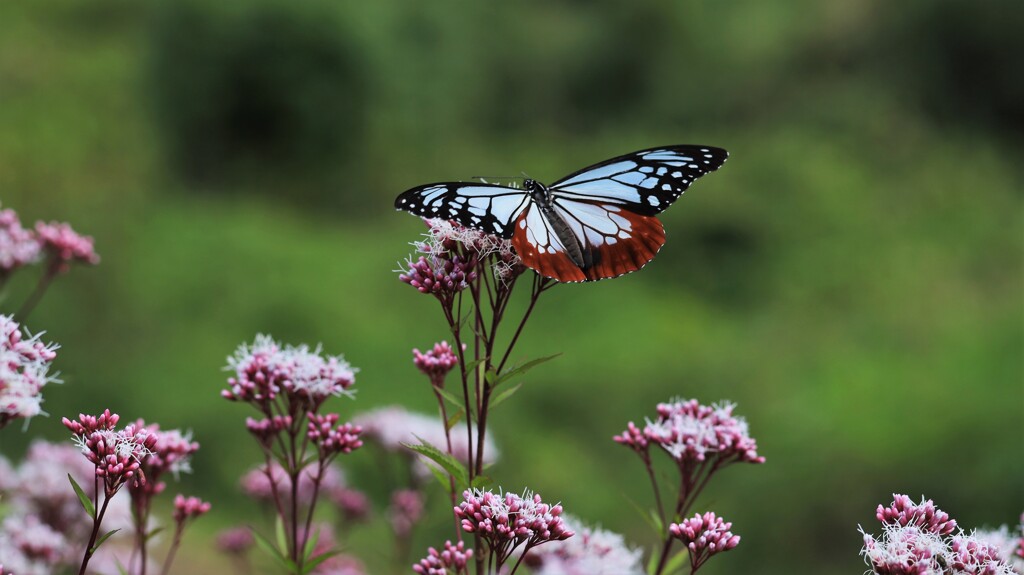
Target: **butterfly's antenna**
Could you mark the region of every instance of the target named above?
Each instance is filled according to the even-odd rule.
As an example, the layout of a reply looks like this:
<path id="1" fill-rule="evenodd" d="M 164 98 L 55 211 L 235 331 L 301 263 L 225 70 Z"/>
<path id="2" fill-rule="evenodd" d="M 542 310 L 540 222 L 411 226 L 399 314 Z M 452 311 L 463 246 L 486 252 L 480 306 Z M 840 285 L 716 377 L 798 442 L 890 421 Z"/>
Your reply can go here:
<path id="1" fill-rule="evenodd" d="M 523 179 L 518 176 L 473 176 L 469 179 L 477 179 L 482 181 L 491 180 L 510 180 Z"/>

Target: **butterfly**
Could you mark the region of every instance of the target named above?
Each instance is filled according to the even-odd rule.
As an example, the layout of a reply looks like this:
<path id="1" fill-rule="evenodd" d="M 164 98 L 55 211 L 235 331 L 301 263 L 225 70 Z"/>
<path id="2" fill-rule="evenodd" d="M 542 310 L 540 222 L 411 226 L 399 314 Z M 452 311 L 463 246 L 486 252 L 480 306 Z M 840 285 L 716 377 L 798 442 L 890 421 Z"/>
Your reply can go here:
<path id="1" fill-rule="evenodd" d="M 423 217 L 452 220 L 464 226 L 509 239 L 524 264 L 544 276 L 563 282 L 593 281 L 620 276 L 640 269 L 653 259 L 665 242 L 665 233 L 661 223 L 655 216 L 667 208 L 698 178 L 721 167 L 729 155 L 724 149 L 699 145 L 675 145 L 642 150 L 610 159 L 575 172 L 548 186 L 532 179 L 524 179 L 522 188 L 480 182 L 445 182 L 418 186 L 398 195 L 394 207 Z"/>

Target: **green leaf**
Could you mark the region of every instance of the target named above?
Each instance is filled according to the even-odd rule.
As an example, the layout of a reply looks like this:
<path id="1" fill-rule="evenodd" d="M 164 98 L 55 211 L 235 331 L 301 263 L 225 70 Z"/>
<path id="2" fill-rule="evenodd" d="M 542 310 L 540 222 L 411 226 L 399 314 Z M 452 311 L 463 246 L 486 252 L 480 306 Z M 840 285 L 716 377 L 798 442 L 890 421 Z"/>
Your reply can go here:
<path id="1" fill-rule="evenodd" d="M 484 375 L 484 380 L 488 387 L 493 387 L 496 385 L 497 375 L 496 369 L 492 367 L 487 369 Z"/>
<path id="2" fill-rule="evenodd" d="M 276 561 L 283 568 L 290 573 L 295 573 L 297 568 L 293 561 L 286 557 L 264 536 L 254 529 L 251 529 L 256 544 Z"/>
<path id="3" fill-rule="evenodd" d="M 89 553 L 95 553 L 105 541 L 121 529 L 116 529 L 111 531 L 110 531 L 105 534 L 98 539 L 94 546 Z"/>
<path id="4" fill-rule="evenodd" d="M 155 529 L 146 534 L 145 539 L 147 542 L 165 529 L 164 527 L 159 527 Z"/>
<path id="5" fill-rule="evenodd" d="M 480 364 L 484 363 L 487 359 L 486 357 L 479 359 L 475 359 L 465 363 L 465 372 L 470 373 L 477 368 Z"/>
<path id="6" fill-rule="evenodd" d="M 120 561 L 119 559 L 115 558 L 116 565 L 118 569 L 119 575 L 130 575 L 128 571 L 123 565 Z"/>
<path id="7" fill-rule="evenodd" d="M 421 438 L 417 437 L 422 443 L 416 445 L 404 443 L 402 445 L 424 456 L 438 464 L 454 478 L 457 486 L 464 488 L 469 485 L 468 474 L 466 467 L 450 455 L 440 450 L 436 447 L 425 441 Z"/>
<path id="8" fill-rule="evenodd" d="M 660 558 L 658 549 L 656 546 L 652 548 L 646 570 L 647 575 L 656 575 L 655 571 L 656 571 L 659 558 Z"/>
<path id="9" fill-rule="evenodd" d="M 446 431 L 450 431 L 462 418 L 466 412 L 460 408 L 460 410 L 448 418 L 445 424 Z"/>
<path id="10" fill-rule="evenodd" d="M 548 356 L 542 357 L 524 362 L 524 363 L 513 366 L 503 371 L 494 382 L 494 386 L 498 386 L 524 374 L 531 369 L 536 366 L 549 361 L 558 357 L 563 354 L 559 353 Z"/>
<path id="11" fill-rule="evenodd" d="M 288 549 L 287 538 L 283 521 L 281 517 L 277 515 L 275 522 L 275 537 L 278 549 L 281 551 L 282 555 L 286 553 Z"/>
<path id="12" fill-rule="evenodd" d="M 494 483 L 494 481 L 491 477 L 482 475 L 477 475 L 473 480 L 470 487 L 477 489 L 482 489 Z"/>
<path id="13" fill-rule="evenodd" d="M 656 509 L 646 509 L 631 499 L 626 497 L 630 504 L 653 530 L 656 536 L 661 537 L 665 536 L 664 528 L 659 514 Z"/>
<path id="14" fill-rule="evenodd" d="M 90 517 L 95 518 L 96 514 L 95 506 L 89 497 L 70 474 L 67 475 L 77 496 L 83 507 Z"/>
<path id="15" fill-rule="evenodd" d="M 308 537 L 303 551 L 303 560 L 304 566 L 306 561 L 310 558 L 315 548 L 315 546 L 318 541 L 320 534 L 320 530 L 318 527 L 313 533 L 311 537 Z"/>
<path id="16" fill-rule="evenodd" d="M 674 573 L 681 572 L 683 567 L 684 562 L 687 558 L 688 552 L 686 548 L 683 548 L 666 562 L 665 568 L 663 572 L 670 575 Z"/>
<path id="17" fill-rule="evenodd" d="M 463 398 L 460 398 L 451 393 L 451 392 L 441 388 L 434 388 L 444 399 L 457 408 L 461 409 L 465 407 Z M 475 406 L 471 401 L 470 409 L 472 414 L 476 417 Z"/>
<path id="18" fill-rule="evenodd" d="M 312 572 L 315 568 L 328 559 L 341 553 L 338 551 L 329 551 L 319 555 L 318 555 L 303 566 L 302 573 L 304 574 Z"/>
<path id="19" fill-rule="evenodd" d="M 452 488 L 450 476 L 442 469 L 432 464 L 426 464 L 426 466 L 432 473 L 446 492 L 451 492 Z"/>
<path id="20" fill-rule="evenodd" d="M 492 409 L 510 397 L 522 387 L 523 383 L 522 381 L 514 386 L 503 390 L 492 398 L 489 403 L 489 408 Z"/>

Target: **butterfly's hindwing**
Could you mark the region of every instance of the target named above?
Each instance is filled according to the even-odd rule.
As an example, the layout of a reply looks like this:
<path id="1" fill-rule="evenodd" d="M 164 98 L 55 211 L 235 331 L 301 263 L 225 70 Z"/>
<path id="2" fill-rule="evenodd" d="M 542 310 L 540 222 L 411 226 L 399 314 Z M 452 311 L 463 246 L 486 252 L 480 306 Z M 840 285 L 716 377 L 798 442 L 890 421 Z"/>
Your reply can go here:
<path id="1" fill-rule="evenodd" d="M 656 215 L 668 207 L 698 178 L 719 168 L 729 156 L 724 149 L 707 146 L 682 145 L 650 149 L 614 158 L 579 171 L 564 178 L 549 187 L 554 197 L 617 205 L 641 215 Z"/>
<path id="2" fill-rule="evenodd" d="M 521 189 L 482 183 L 438 183 L 416 187 L 400 195 L 395 202 L 395 207 L 415 214 L 425 218 L 436 218 L 456 221 L 465 226 L 476 229 L 508 239 L 513 235 L 513 224 L 529 202 L 529 195 Z"/>
<path id="3" fill-rule="evenodd" d="M 582 269 L 588 281 L 615 277 L 640 269 L 655 257 L 665 241 L 664 229 L 656 217 L 639 214 L 615 205 L 586 202 L 557 198 L 554 202 L 554 212 L 567 224 L 578 239 L 587 265 Z"/>
<path id="4" fill-rule="evenodd" d="M 581 282 L 587 279 L 583 270 L 573 262 L 551 224 L 536 205 L 531 204 L 515 223 L 512 239 L 512 245 L 524 264 L 546 277 L 551 277 L 563 282 Z"/>

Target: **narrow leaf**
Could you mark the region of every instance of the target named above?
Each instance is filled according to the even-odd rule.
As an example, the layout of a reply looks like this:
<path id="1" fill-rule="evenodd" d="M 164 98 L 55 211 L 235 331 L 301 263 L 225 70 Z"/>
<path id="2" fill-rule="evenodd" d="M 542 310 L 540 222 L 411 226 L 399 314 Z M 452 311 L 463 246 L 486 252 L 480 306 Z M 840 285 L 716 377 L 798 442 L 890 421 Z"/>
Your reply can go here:
<path id="1" fill-rule="evenodd" d="M 497 378 L 495 385 L 500 385 L 524 374 L 531 369 L 536 366 L 559 357 L 561 353 L 553 355 L 537 358 L 512 367 L 503 371 Z"/>
<path id="2" fill-rule="evenodd" d="M 465 408 L 463 398 L 458 397 L 451 392 L 442 388 L 434 388 L 444 399 L 457 408 Z M 474 416 L 476 416 L 475 407 L 471 401 L 470 409 Z"/>
<path id="3" fill-rule="evenodd" d="M 280 516 L 277 516 L 275 523 L 275 535 L 277 546 L 283 556 L 287 553 L 288 547 L 284 524 Z"/>
<path id="4" fill-rule="evenodd" d="M 95 518 L 96 514 L 95 506 L 89 497 L 69 473 L 68 478 L 71 483 L 74 490 L 85 511 L 90 515 L 88 516 Z"/>
<path id="5" fill-rule="evenodd" d="M 454 478 L 458 486 L 463 488 L 469 485 L 468 472 L 465 466 L 458 461 L 452 456 L 443 452 L 436 447 L 425 441 L 421 438 L 416 437 L 422 442 L 417 445 L 403 443 L 402 445 L 424 456 L 438 464 Z"/>
<path id="6" fill-rule="evenodd" d="M 671 574 L 681 572 L 684 562 L 687 558 L 688 552 L 686 548 L 683 548 L 666 562 L 664 573 Z"/>
<path id="7" fill-rule="evenodd" d="M 452 486 L 450 476 L 442 469 L 432 464 L 427 463 L 426 466 L 432 473 L 446 492 L 451 492 Z"/>
<path id="8" fill-rule="evenodd" d="M 465 413 L 461 408 L 460 410 L 448 418 L 445 424 L 446 431 L 451 431 L 455 426 L 461 420 Z"/>
<path id="9" fill-rule="evenodd" d="M 95 553 L 105 541 L 121 529 L 116 529 L 111 531 L 110 531 L 105 534 L 99 538 L 94 546 L 89 553 Z"/>
<path id="10" fill-rule="evenodd" d="M 329 551 L 312 558 L 309 562 L 303 566 L 303 574 L 312 572 L 315 568 L 328 559 L 332 557 L 340 554 L 340 551 Z"/>
<path id="11" fill-rule="evenodd" d="M 476 489 L 482 489 L 494 483 L 494 480 L 488 476 L 481 475 L 474 477 L 471 486 Z"/>
<path id="12" fill-rule="evenodd" d="M 503 390 L 496 395 L 490 401 L 488 406 L 492 409 L 510 397 L 522 387 L 523 383 L 521 382 L 514 386 Z"/>
<path id="13" fill-rule="evenodd" d="M 145 537 L 145 539 L 147 542 L 165 529 L 164 527 L 159 527 L 149 532 Z"/>
<path id="14" fill-rule="evenodd" d="M 297 570 L 294 562 L 287 558 L 264 536 L 254 529 L 251 529 L 256 544 L 282 566 L 288 573 L 293 573 Z"/>
<path id="15" fill-rule="evenodd" d="M 659 552 L 656 546 L 652 548 L 646 570 L 647 575 L 657 575 L 656 571 L 659 558 Z"/>
<path id="16" fill-rule="evenodd" d="M 303 564 L 311 557 L 319 538 L 320 534 L 320 529 L 318 528 L 313 532 L 312 536 L 308 537 L 303 551 Z"/>

